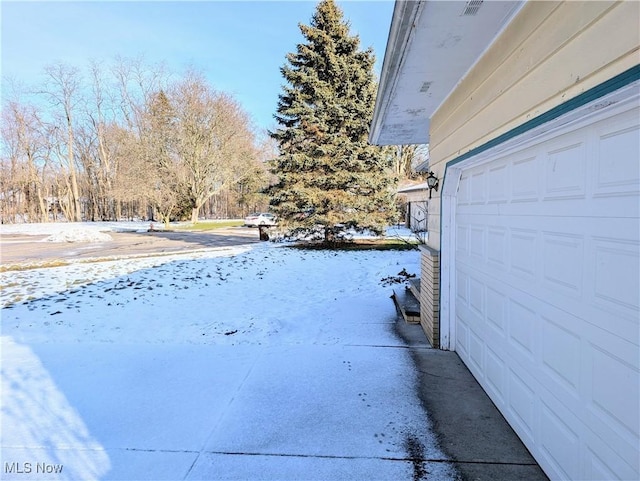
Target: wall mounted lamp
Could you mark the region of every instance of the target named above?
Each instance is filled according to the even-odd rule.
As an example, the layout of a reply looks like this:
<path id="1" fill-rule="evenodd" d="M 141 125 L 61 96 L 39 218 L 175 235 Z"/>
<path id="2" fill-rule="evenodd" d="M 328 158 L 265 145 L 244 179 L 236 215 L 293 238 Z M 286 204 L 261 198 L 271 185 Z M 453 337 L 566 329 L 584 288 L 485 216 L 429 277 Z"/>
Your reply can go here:
<path id="1" fill-rule="evenodd" d="M 429 199 L 431 199 L 432 195 L 432 190 L 434 190 L 438 191 L 439 181 L 435 175 L 432 171 L 429 171 L 426 181 L 428 185 L 429 189 Z"/>

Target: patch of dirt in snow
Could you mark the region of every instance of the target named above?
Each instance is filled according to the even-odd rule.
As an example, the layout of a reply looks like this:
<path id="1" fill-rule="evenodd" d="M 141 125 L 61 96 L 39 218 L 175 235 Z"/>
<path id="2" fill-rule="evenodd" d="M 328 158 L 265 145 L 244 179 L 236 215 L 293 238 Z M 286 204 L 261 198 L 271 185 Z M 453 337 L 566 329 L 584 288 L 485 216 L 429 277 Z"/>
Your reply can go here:
<path id="1" fill-rule="evenodd" d="M 412 463 L 413 469 L 413 481 L 419 481 L 426 478 L 427 471 L 426 470 L 425 453 L 424 455 L 425 447 L 421 440 L 414 434 L 405 434 L 405 449 Z"/>

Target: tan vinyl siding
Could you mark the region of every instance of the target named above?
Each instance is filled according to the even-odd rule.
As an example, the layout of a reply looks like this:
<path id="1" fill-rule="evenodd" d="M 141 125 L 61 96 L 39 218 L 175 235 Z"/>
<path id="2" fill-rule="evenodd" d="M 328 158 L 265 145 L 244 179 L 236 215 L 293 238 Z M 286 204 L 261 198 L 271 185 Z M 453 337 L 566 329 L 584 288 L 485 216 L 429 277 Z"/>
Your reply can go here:
<path id="1" fill-rule="evenodd" d="M 564 2 L 530 1 L 526 4 L 455 89 L 432 116 L 430 131 L 431 168 L 441 180 L 444 174 L 445 163 L 517 127 L 640 63 L 640 36 L 638 22 L 640 18 L 640 1 L 607 2 L 602 1 Z M 430 233 L 428 246 L 440 250 L 440 192 L 435 194 L 429 205 L 428 229 Z"/>
<path id="2" fill-rule="evenodd" d="M 427 244 L 432 248 L 439 251 L 440 249 L 440 223 L 441 201 L 438 193 L 434 193 L 434 194 L 428 205 L 429 215 L 427 221 L 427 231 L 429 232 L 429 236 Z M 443 172 L 438 169 L 433 171 L 440 180 L 442 178 Z"/>
<path id="3" fill-rule="evenodd" d="M 638 21 L 640 17 L 640 2 L 570 2 L 562 3 L 533 1 L 526 4 L 507 28 L 436 112 L 431 119 L 430 147 L 432 165 L 450 160 L 545 112 L 639 63 Z"/>

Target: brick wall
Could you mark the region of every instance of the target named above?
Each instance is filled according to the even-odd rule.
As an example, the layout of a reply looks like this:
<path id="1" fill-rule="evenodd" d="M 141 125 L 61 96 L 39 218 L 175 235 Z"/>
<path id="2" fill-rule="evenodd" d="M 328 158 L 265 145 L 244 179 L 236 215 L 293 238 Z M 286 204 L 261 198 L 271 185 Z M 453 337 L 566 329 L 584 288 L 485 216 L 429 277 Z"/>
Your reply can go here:
<path id="1" fill-rule="evenodd" d="M 440 303 L 439 273 L 440 265 L 439 252 L 425 245 L 421 245 L 421 252 L 420 302 L 420 311 L 421 325 L 432 347 L 439 348 L 439 321 Z"/>

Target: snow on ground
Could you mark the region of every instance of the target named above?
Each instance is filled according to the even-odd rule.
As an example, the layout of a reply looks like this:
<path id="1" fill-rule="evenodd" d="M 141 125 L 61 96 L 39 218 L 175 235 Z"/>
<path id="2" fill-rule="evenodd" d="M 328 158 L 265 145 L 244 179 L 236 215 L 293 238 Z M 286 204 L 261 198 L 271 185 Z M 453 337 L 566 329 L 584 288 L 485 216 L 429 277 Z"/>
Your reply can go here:
<path id="1" fill-rule="evenodd" d="M 300 250 L 269 244 L 262 244 L 242 255 L 231 255 L 229 249 L 205 253 L 225 256 L 194 260 L 183 258 L 167 262 L 167 258 L 149 258 L 76 265 L 2 273 L 3 278 L 16 278 L 14 287 L 3 289 L 2 300 L 8 294 L 13 298 L 28 295 L 33 301 L 6 305 L 2 313 L 2 334 L 23 342 L 121 342 L 221 344 L 272 343 L 336 343 L 341 341 L 340 332 L 343 323 L 352 318 L 365 319 L 392 306 L 389 288 L 381 288 L 380 279 L 396 274 L 408 265 L 415 273 L 418 260 L 415 252 L 341 252 Z M 233 336 L 224 334 L 238 330 Z"/>
<path id="2" fill-rule="evenodd" d="M 104 233 L 111 232 L 145 232 L 151 228 L 155 230 L 164 230 L 164 224 L 145 221 L 114 222 L 86 222 L 15 224 L 0 224 L 0 235 L 16 234 L 37 236 L 42 235 L 50 236 L 45 241 L 58 242 L 101 242 L 109 239 L 100 236 Z M 393 226 L 386 229 L 386 236 L 411 241 L 416 241 L 416 234 L 401 226 Z M 373 234 L 351 233 L 349 237 L 354 238 L 374 238 Z M 170 228 L 187 224 L 182 222 L 170 224 Z"/>
<path id="3" fill-rule="evenodd" d="M 417 251 L 354 252 L 308 251 L 267 243 L 199 253 L 197 258 L 181 255 L 35 269 L 2 274 L 1 362 L 2 402 L 0 466 L 4 479 L 24 479 L 27 466 L 40 479 L 323 479 L 399 480 L 404 479 L 454 479 L 455 474 L 438 447 L 416 393 L 414 367 L 402 340 L 393 333 L 397 317 L 391 299 L 391 288 L 380 281 L 405 269 L 416 274 L 420 265 Z M 416 451 L 425 461 L 415 461 Z"/>
<path id="4" fill-rule="evenodd" d="M 29 235 L 58 235 L 69 234 L 70 239 L 72 236 L 68 233 L 77 233 L 85 236 L 89 233 L 94 232 L 143 232 L 148 230 L 152 225 L 154 229 L 162 230 L 165 226 L 161 223 L 151 223 L 146 221 L 114 222 L 73 222 L 4 224 L 0 224 L 0 235 L 16 234 Z"/>
<path id="5" fill-rule="evenodd" d="M 53 268 L 45 268 L 0 272 L 0 308 L 21 302 L 30 300 L 45 299 L 60 293 L 74 294 L 104 279 L 117 279 L 130 273 L 159 267 L 164 264 L 176 263 L 181 260 L 192 261 L 202 259 L 233 256 L 248 251 L 248 246 L 216 248 L 203 251 L 160 255 L 156 256 L 146 255 L 135 257 L 129 257 L 125 259 L 77 262 L 69 259 L 69 264 Z"/>

